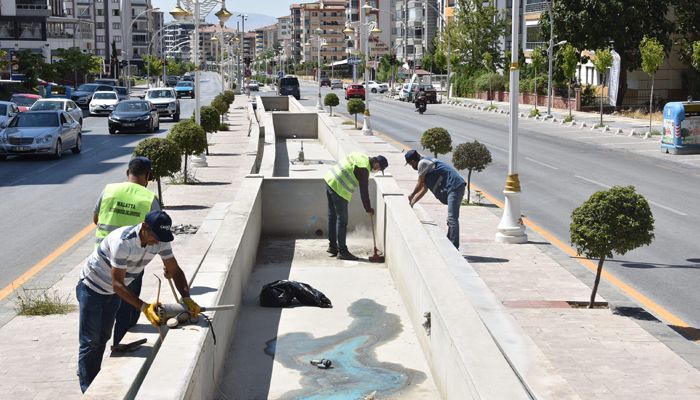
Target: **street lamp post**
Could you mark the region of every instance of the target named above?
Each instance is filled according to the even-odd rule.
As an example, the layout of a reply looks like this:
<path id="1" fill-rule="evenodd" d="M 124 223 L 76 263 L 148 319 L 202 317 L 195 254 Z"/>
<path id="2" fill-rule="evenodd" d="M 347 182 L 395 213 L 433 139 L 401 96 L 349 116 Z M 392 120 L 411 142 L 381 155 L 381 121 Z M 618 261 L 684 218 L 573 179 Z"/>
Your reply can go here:
<path id="1" fill-rule="evenodd" d="M 325 45 L 325 41 L 321 36 L 322 30 L 319 28 L 316 29 L 317 53 L 317 78 L 318 88 L 317 101 L 316 108 L 318 112 L 324 112 L 325 110 L 323 107 L 321 99 L 321 47 Z M 306 42 L 306 46 L 311 46 L 311 43 Z"/>
<path id="2" fill-rule="evenodd" d="M 553 90 L 552 86 L 553 64 L 553 48 L 559 46 L 566 44 L 567 43 L 566 39 L 555 44 L 553 42 L 553 38 L 550 37 L 550 43 L 548 49 L 548 77 L 547 100 L 547 118 L 552 118 L 551 111 Z"/>
<path id="3" fill-rule="evenodd" d="M 130 78 L 131 76 L 130 65 L 131 53 L 133 52 L 132 47 L 132 37 L 131 32 L 134 25 L 141 16 L 147 13 L 159 11 L 159 8 L 155 7 L 157 8 L 147 9 L 136 15 L 132 21 L 127 31 L 127 39 L 129 44 L 128 48 L 129 52 L 126 54 L 127 60 L 127 83 L 126 81 L 127 90 L 130 94 L 131 85 L 130 87 L 131 80 Z"/>
<path id="4" fill-rule="evenodd" d="M 240 18 L 241 25 L 241 29 L 239 31 L 239 35 L 240 37 L 239 42 L 240 46 L 239 48 L 238 63 L 237 90 L 238 94 L 243 93 L 242 89 L 243 81 L 243 75 L 241 69 L 241 54 L 243 53 L 244 41 L 245 22 L 247 19 L 247 14 L 239 14 L 237 18 Z"/>
<path id="5" fill-rule="evenodd" d="M 521 189 L 517 169 L 517 142 L 519 98 L 519 68 L 518 59 L 519 43 L 518 39 L 519 31 L 519 18 L 520 0 L 513 0 L 512 7 L 511 59 L 510 72 L 510 115 L 509 138 L 509 153 L 508 174 L 504 190 L 505 200 L 505 206 L 496 236 L 496 241 L 503 243 L 527 243 L 527 237 L 521 217 L 520 198 Z"/>

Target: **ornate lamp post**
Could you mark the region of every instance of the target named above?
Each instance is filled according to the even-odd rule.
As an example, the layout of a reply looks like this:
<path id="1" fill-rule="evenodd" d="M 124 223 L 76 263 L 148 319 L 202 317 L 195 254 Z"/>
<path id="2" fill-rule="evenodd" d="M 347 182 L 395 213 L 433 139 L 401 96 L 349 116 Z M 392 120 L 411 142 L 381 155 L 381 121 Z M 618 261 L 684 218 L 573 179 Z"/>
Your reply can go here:
<path id="1" fill-rule="evenodd" d="M 127 40 L 129 41 L 129 45 L 128 50 L 130 51 L 126 54 L 127 62 L 127 80 L 126 84 L 128 93 L 130 91 L 131 87 L 130 83 L 131 79 L 130 62 L 132 50 L 132 37 L 131 33 L 134 25 L 141 16 L 148 13 L 155 12 L 161 10 L 158 8 L 149 8 L 136 15 L 132 21 L 127 31 Z"/>

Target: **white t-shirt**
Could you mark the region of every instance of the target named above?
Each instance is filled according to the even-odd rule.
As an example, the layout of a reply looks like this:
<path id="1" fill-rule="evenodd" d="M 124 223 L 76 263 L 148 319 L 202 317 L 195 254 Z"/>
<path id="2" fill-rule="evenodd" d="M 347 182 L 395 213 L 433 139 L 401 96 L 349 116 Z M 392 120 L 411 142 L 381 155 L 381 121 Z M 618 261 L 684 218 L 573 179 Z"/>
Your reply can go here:
<path id="1" fill-rule="evenodd" d="M 163 261 L 174 257 L 170 243 L 162 242 L 152 246 L 141 247 L 141 241 L 139 235 L 140 225 L 121 227 L 111 232 L 91 254 L 80 273 L 80 279 L 91 289 L 100 294 L 107 295 L 114 294 L 112 283 L 112 268 L 126 269 L 125 285 L 130 284 L 144 269 L 147 264 L 158 254 Z"/>
<path id="2" fill-rule="evenodd" d="M 436 168 L 436 166 L 434 162 L 428 159 L 424 158 L 422 158 L 419 162 L 417 167 L 419 176 L 423 176 L 432 171 Z"/>

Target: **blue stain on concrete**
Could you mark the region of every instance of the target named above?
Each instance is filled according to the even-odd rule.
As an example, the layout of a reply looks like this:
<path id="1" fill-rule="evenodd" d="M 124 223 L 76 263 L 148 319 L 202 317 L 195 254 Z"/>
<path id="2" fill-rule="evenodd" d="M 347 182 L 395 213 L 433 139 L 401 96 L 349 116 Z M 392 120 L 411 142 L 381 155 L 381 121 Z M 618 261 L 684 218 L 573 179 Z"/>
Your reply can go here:
<path id="1" fill-rule="evenodd" d="M 377 361 L 374 349 L 378 346 L 395 339 L 403 329 L 398 316 L 386 312 L 386 307 L 368 299 L 360 299 L 347 308 L 353 321 L 347 330 L 332 336 L 317 338 L 306 332 L 289 333 L 267 342 L 265 353 L 281 363 L 286 367 L 298 370 L 302 373 L 301 389 L 286 393 L 282 398 L 286 400 L 351 400 L 360 399 L 376 390 L 377 399 L 399 393 L 410 384 L 416 384 L 426 380 L 424 372 L 409 369 L 397 364 Z M 330 369 L 320 369 L 310 364 L 310 360 L 324 358 L 331 360 L 333 364 Z"/>

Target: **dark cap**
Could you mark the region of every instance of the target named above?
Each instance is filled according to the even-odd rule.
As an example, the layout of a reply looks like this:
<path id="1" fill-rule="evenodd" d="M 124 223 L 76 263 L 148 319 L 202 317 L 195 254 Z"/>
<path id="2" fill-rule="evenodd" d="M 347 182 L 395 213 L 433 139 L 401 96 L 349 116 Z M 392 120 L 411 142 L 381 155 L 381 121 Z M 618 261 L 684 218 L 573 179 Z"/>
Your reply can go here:
<path id="1" fill-rule="evenodd" d="M 387 159 L 383 156 L 381 155 L 377 155 L 376 157 L 375 155 L 375 160 L 379 163 L 380 169 L 382 172 L 388 167 L 388 163 Z"/>
<path id="2" fill-rule="evenodd" d="M 137 176 L 141 176 L 146 175 L 150 173 L 152 168 L 152 163 L 150 159 L 146 157 L 139 156 L 131 159 L 128 165 L 128 170 L 131 175 Z"/>
<path id="3" fill-rule="evenodd" d="M 415 150 L 413 149 L 408 151 L 404 154 L 404 156 L 406 161 L 406 165 L 407 165 L 412 161 L 420 161 L 421 157 L 419 153 Z"/>
<path id="4" fill-rule="evenodd" d="M 170 242 L 174 240 L 174 237 L 172 233 L 172 221 L 168 214 L 161 210 L 157 210 L 148 213 L 145 218 L 145 222 L 160 242 Z"/>

